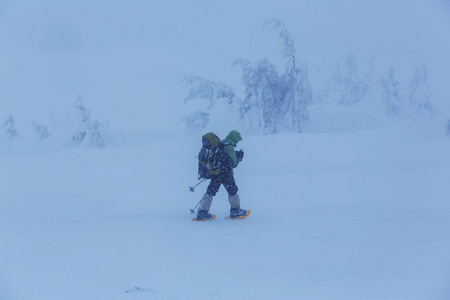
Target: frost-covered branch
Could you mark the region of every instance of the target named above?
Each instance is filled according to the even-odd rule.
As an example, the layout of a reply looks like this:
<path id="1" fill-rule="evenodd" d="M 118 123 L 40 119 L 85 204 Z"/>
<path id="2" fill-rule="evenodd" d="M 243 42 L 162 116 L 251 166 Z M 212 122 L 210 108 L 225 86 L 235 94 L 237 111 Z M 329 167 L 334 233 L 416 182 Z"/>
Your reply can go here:
<path id="1" fill-rule="evenodd" d="M 194 99 L 204 99 L 209 103 L 208 108 L 212 108 L 218 99 L 226 99 L 228 104 L 231 104 L 237 101 L 237 97 L 235 93 L 232 88 L 220 82 L 216 81 L 209 80 L 199 76 L 192 75 L 188 76 L 184 79 L 187 85 L 191 86 L 187 96 L 184 101 L 187 102 Z"/>
<path id="2" fill-rule="evenodd" d="M 295 51 L 294 41 L 291 37 L 288 30 L 282 21 L 277 18 L 272 19 L 267 21 L 262 24 L 265 26 L 272 25 L 274 30 L 278 30 L 279 37 L 283 39 L 283 44 L 282 55 L 287 64 L 287 69 L 296 69 L 295 57 L 296 49 Z"/>

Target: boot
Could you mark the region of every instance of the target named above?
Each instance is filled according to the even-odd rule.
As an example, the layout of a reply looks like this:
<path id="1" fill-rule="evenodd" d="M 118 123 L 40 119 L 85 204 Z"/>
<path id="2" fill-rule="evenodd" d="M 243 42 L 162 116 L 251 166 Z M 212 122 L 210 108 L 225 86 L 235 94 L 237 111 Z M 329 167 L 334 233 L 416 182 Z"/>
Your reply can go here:
<path id="1" fill-rule="evenodd" d="M 199 220 L 203 220 L 212 219 L 212 214 L 211 214 L 206 210 L 198 210 L 197 216 L 196 219 Z"/>
<path id="2" fill-rule="evenodd" d="M 247 212 L 239 207 L 231 207 L 230 212 L 230 218 L 235 218 L 244 216 L 248 213 Z"/>

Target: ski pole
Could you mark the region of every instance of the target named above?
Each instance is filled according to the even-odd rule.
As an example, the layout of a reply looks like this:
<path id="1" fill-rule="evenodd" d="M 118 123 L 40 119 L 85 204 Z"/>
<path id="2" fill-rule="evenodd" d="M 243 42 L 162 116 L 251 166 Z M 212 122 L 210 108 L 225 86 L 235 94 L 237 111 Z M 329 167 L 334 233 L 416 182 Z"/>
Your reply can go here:
<path id="1" fill-rule="evenodd" d="M 196 185 L 194 187 L 190 186 L 189 189 L 190 192 L 194 192 L 195 187 L 196 187 L 206 180 L 207 179 L 204 179 L 202 180 Z"/>

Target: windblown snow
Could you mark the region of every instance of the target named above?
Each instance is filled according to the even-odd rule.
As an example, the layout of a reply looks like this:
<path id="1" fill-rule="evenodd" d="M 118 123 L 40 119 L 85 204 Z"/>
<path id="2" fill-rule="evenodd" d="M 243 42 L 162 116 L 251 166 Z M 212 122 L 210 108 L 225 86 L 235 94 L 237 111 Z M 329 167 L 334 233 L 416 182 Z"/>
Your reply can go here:
<path id="1" fill-rule="evenodd" d="M 449 30 L 450 8 L 445 1 L 297 1 L 283 0 L 272 3 L 259 1 L 123 2 L 0 0 L 0 245 L 0 300 L 259 299 L 406 299 L 450 299 L 450 196 L 447 182 L 450 177 Z M 252 209 L 250 217 L 240 220 L 224 220 L 230 209 L 223 186 L 213 201 L 211 210 L 218 218 L 207 222 L 191 222 L 191 211 L 206 190 L 207 181 L 189 192 L 189 187 L 197 184 L 197 157 L 202 135 L 212 130 L 223 139 L 232 130 L 240 131 L 243 139 L 236 148 L 245 151 L 244 161 L 234 170 L 243 209 Z M 254 107 L 273 96 L 286 91 L 310 96 L 302 103 L 303 117 L 300 134 L 271 124 L 269 136 L 260 125 L 267 112 L 254 119 L 240 120 L 247 112 L 262 113 Z M 264 90 L 243 85 L 242 70 L 232 64 L 238 59 L 242 66 L 266 66 L 272 73 L 245 72 L 245 83 L 255 83 L 253 75 L 275 74 L 272 82 L 263 76 Z M 310 84 L 311 94 L 270 88 L 274 82 L 286 87 L 293 79 Z M 190 98 L 186 78 L 201 78 L 196 100 Z M 268 120 L 286 120 L 285 116 L 274 114 Z M 269 20 L 277 29 L 261 25 Z M 288 57 L 292 69 L 283 69 Z"/>

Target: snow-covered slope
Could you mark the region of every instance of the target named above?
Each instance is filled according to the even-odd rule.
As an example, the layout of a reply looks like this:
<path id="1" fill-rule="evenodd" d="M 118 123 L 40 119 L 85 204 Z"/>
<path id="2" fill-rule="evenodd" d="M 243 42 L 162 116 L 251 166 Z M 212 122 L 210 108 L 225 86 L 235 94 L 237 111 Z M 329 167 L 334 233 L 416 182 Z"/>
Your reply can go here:
<path id="1" fill-rule="evenodd" d="M 450 165 L 450 143 L 440 137 L 408 133 L 392 128 L 348 133 L 263 136 L 245 136 L 239 146 L 245 150 L 245 159 L 235 172 L 244 209 L 252 209 L 251 217 L 238 221 L 224 221 L 229 209 L 226 192 L 222 189 L 214 200 L 212 210 L 219 218 L 210 222 L 190 222 L 189 209 L 194 207 L 207 187 L 203 183 L 191 194 L 187 187 L 196 183 L 196 157 L 201 137 L 159 139 L 139 145 L 101 150 L 82 149 L 62 152 L 14 155 L 1 159 L 1 186 L 0 237 L 1 299 L 228 299 L 445 299 L 449 298 L 450 258 L 448 180 Z"/>

